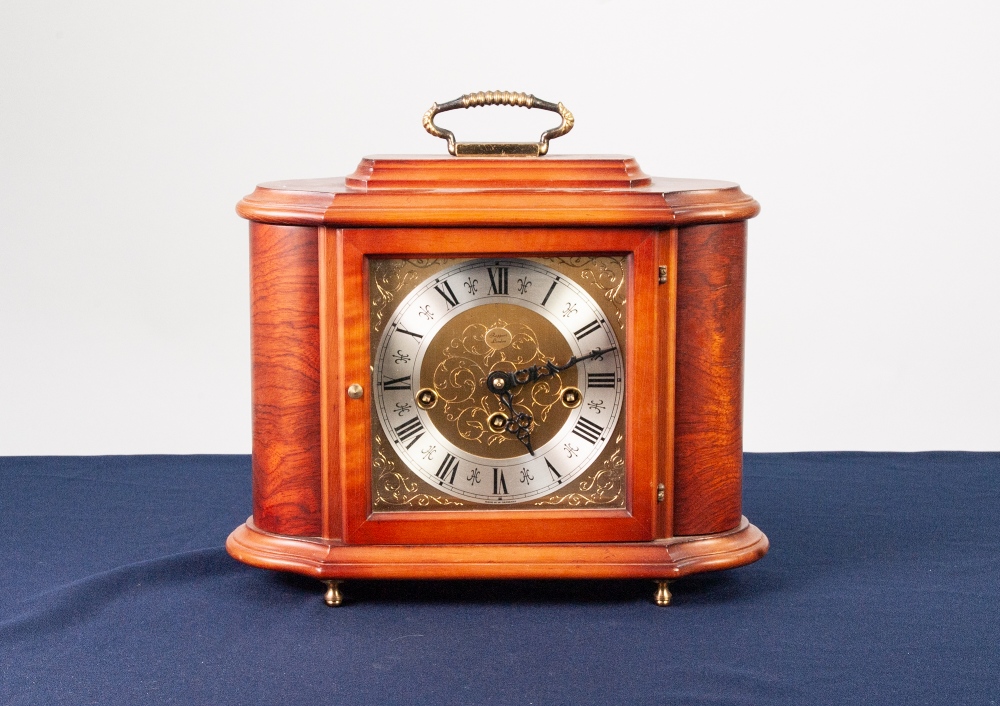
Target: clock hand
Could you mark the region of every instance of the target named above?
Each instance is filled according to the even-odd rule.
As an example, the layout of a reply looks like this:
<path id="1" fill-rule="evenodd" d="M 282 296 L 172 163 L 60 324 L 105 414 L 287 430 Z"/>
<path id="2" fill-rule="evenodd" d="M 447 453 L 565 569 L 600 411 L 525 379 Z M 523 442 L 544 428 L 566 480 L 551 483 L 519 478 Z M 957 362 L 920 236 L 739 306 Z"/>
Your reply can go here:
<path id="1" fill-rule="evenodd" d="M 606 349 L 596 349 L 585 355 L 572 357 L 566 364 L 559 366 L 550 360 L 542 366 L 536 365 L 510 373 L 506 374 L 509 389 L 513 390 L 520 386 L 535 382 L 540 379 L 566 370 L 581 362 L 598 357 L 617 348 L 613 346 Z"/>
<path id="2" fill-rule="evenodd" d="M 503 405 L 506 406 L 510 413 L 510 417 L 507 421 L 504 428 L 507 432 L 515 435 L 517 439 L 523 443 L 531 455 L 535 455 L 534 454 L 530 438 L 530 431 L 533 421 L 531 414 L 515 411 L 513 404 L 513 397 L 509 390 L 495 391 Z"/>
<path id="3" fill-rule="evenodd" d="M 505 431 L 512 434 L 525 445 L 531 455 L 535 455 L 530 442 L 530 431 L 533 421 L 531 414 L 515 411 L 513 404 L 513 391 L 519 387 L 546 377 L 566 370 L 583 361 L 601 356 L 616 349 L 613 347 L 605 349 L 596 349 L 586 355 L 573 357 L 566 363 L 560 366 L 549 360 L 541 367 L 537 365 L 510 373 L 503 371 L 494 371 L 487 376 L 485 383 L 490 392 L 497 394 L 501 402 L 509 411 L 511 415 L 505 426 Z"/>

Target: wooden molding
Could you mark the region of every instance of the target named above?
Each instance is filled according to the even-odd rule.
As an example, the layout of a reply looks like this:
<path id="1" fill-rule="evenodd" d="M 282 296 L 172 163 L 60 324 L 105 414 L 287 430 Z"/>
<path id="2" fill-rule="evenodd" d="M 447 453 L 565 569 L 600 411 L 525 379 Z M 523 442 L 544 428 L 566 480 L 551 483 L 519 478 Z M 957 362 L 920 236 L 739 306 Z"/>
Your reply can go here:
<path id="1" fill-rule="evenodd" d="M 262 184 L 238 204 L 237 213 L 252 221 L 277 224 L 350 227 L 517 226 L 671 227 L 700 223 L 744 220 L 757 214 L 760 206 L 731 181 L 652 178 L 645 176 L 631 157 L 584 158 L 579 164 L 570 158 L 508 159 L 366 157 L 352 177 L 271 182 Z"/>
<path id="2" fill-rule="evenodd" d="M 750 563 L 764 556 L 768 548 L 767 537 L 745 518 L 731 531 L 714 535 L 629 543 L 555 543 L 480 545 L 350 545 L 318 538 L 293 537 L 271 534 L 259 529 L 251 518 L 230 535 L 226 544 L 228 552 L 238 560 L 262 568 L 295 572 L 321 579 L 409 579 L 624 578 L 673 579 L 696 573 L 732 568 Z"/>

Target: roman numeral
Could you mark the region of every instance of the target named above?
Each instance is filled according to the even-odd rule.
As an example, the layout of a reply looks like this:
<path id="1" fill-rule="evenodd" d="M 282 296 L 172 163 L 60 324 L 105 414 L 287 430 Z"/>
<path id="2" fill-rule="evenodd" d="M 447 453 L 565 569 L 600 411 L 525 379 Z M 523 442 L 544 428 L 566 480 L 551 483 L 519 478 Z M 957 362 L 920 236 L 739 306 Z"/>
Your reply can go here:
<path id="1" fill-rule="evenodd" d="M 600 323 L 597 319 L 584 326 L 574 332 L 575 337 L 579 340 L 596 331 L 600 328 Z"/>
<path id="2" fill-rule="evenodd" d="M 604 428 L 585 418 L 581 417 L 574 428 L 573 433 L 595 445 L 604 430 Z"/>
<path id="3" fill-rule="evenodd" d="M 561 475 L 546 457 L 545 461 L 551 475 L 556 479 L 558 483 L 561 483 Z"/>
<path id="4" fill-rule="evenodd" d="M 411 376 L 406 376 L 400 378 L 388 380 L 383 380 L 382 383 L 383 390 L 411 390 Z"/>
<path id="5" fill-rule="evenodd" d="M 487 268 L 490 279 L 490 293 L 508 295 L 508 275 L 509 269 L 506 267 L 499 267 L 497 268 Z"/>
<path id="6" fill-rule="evenodd" d="M 458 460 L 449 453 L 442 462 L 438 470 L 435 475 L 441 480 L 441 485 L 446 479 L 449 484 L 453 485 L 458 467 Z"/>
<path id="7" fill-rule="evenodd" d="M 434 289 L 444 298 L 449 308 L 456 306 L 458 303 L 457 297 L 447 281 L 443 281 L 440 285 L 435 285 Z M 442 284 L 445 289 L 442 289 Z"/>
<path id="8" fill-rule="evenodd" d="M 545 306 L 550 297 L 558 282 L 557 280 L 554 280 L 551 285 L 545 296 L 541 302 L 542 306 Z"/>
<path id="9" fill-rule="evenodd" d="M 616 373 L 588 373 L 588 387 L 595 388 L 614 388 L 616 383 Z"/>
<path id="10" fill-rule="evenodd" d="M 497 495 L 504 494 L 508 494 L 508 491 L 503 473 L 503 471 L 497 468 L 494 468 L 493 490 L 493 494 Z"/>
<path id="11" fill-rule="evenodd" d="M 410 443 L 406 445 L 407 449 L 411 448 L 415 442 L 421 438 L 424 432 L 421 422 L 418 418 L 414 418 L 394 428 L 397 434 L 400 443 L 401 443 L 412 437 Z"/>
<path id="12" fill-rule="evenodd" d="M 397 327 L 395 331 L 415 338 L 416 339 L 422 339 L 423 336 L 419 334 Z"/>

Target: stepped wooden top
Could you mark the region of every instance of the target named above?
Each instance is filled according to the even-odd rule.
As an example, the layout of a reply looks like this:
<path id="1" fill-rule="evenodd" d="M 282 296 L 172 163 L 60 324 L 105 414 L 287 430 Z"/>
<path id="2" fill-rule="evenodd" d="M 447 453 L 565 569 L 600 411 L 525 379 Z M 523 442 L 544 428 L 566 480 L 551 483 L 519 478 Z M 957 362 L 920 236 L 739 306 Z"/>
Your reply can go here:
<path id="1" fill-rule="evenodd" d="M 355 172 L 347 177 L 269 182 L 262 184 L 236 206 L 243 218 L 266 223 L 329 225 L 348 227 L 430 226 L 665 226 L 741 220 L 757 215 L 760 206 L 733 182 L 649 177 L 632 157 L 605 154 L 599 156 L 501 157 L 383 156 L 364 157 Z"/>

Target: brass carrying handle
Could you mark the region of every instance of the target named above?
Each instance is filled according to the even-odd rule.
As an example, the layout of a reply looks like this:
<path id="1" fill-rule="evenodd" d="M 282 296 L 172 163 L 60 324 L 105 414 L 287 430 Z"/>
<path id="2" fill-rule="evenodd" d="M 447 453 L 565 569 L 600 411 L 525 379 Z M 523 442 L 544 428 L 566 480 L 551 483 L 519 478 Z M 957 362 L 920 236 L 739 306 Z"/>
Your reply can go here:
<path id="1" fill-rule="evenodd" d="M 518 92 L 496 91 L 487 91 L 467 94 L 457 99 L 441 104 L 434 103 L 423 116 L 422 125 L 431 135 L 447 140 L 449 154 L 456 156 L 487 156 L 491 155 L 504 156 L 541 156 L 547 153 L 550 140 L 564 135 L 570 131 L 574 124 L 574 116 L 562 103 L 553 103 L 539 99 L 532 95 Z M 497 105 L 534 108 L 558 113 L 562 119 L 561 125 L 543 132 L 538 143 L 457 143 L 453 132 L 435 125 L 433 119 L 437 114 L 452 110 L 470 108 Z"/>

